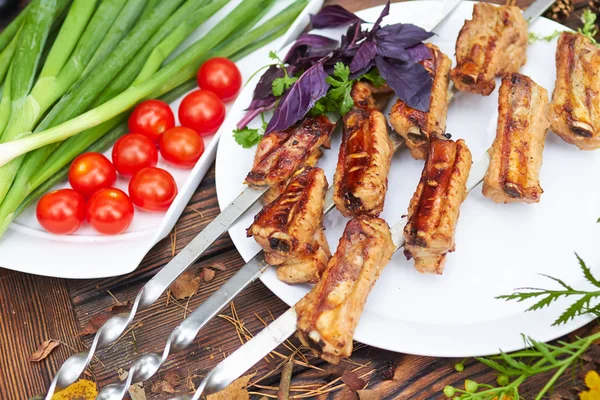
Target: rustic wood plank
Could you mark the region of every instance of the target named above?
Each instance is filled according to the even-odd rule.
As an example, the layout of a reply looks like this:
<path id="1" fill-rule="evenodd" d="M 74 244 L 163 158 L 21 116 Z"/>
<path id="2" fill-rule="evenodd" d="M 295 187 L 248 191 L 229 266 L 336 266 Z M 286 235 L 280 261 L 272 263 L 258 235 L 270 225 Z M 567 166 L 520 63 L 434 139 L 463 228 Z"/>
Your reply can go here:
<path id="1" fill-rule="evenodd" d="M 44 391 L 63 360 L 73 352 L 62 345 L 45 360 L 36 364 L 27 361 L 27 356 L 44 340 L 50 338 L 59 339 L 80 350 L 90 343 L 91 336 L 80 338 L 79 331 L 92 316 L 103 313 L 116 302 L 112 295 L 122 302 L 132 300 L 141 286 L 161 267 L 171 259 L 171 241 L 167 238 L 155 246 L 136 271 L 125 276 L 105 279 L 75 281 L 32 276 L 0 269 L 0 399 L 23 399 Z M 353 363 L 370 364 L 359 372 L 371 372 L 366 380 L 388 399 L 439 399 L 444 386 L 448 384 L 459 386 L 468 377 L 484 383 L 494 384 L 495 374 L 474 360 L 469 361 L 462 373 L 457 373 L 453 366 L 459 360 L 403 355 L 362 345 L 352 356 Z M 92 363 L 94 377 L 101 386 L 116 381 L 118 368 L 127 368 L 137 355 L 151 351 L 161 351 L 168 334 L 183 318 L 185 301 L 179 306 L 172 301 L 167 305 L 164 295 L 155 305 L 139 313 L 133 325 L 139 324 L 112 348 L 104 348 L 98 353 L 99 360 Z M 151 392 L 150 386 L 170 371 L 176 371 L 180 377 L 176 390 L 188 391 L 186 379 L 192 376 L 195 383 L 225 356 L 238 348 L 240 344 L 233 325 L 218 317 L 206 327 L 186 352 L 172 356 L 159 374 L 146 385 L 147 399 L 164 399 L 169 395 Z M 218 212 L 212 167 L 177 224 L 177 251 L 186 245 Z M 214 244 L 196 263 L 195 270 L 218 263 L 225 265 L 225 271 L 218 271 L 213 281 L 202 285 L 189 302 L 189 310 L 197 307 L 244 263 L 226 234 Z M 260 282 L 255 282 L 235 300 L 235 305 L 240 317 L 251 332 L 256 333 L 263 327 L 255 313 L 268 321 L 269 309 L 276 317 L 288 308 Z M 312 382 L 328 383 L 339 377 L 344 370 L 356 367 L 346 361 L 337 367 L 312 359 L 310 363 L 324 369 L 320 372 L 304 367 L 294 367 L 293 384 Z M 327 0 L 326 4 L 341 4 L 353 11 L 385 3 L 385 0 Z M 523 397 L 530 398 L 543 386 L 545 377 L 537 377 L 523 387 Z M 579 27 L 579 17 L 587 2 L 576 0 L 577 10 L 563 23 L 572 27 Z M 355 399 L 356 395 L 345 388 L 318 398 L 339 399 Z M 261 376 L 274 367 L 280 360 L 261 361 L 254 369 Z M 382 371 L 391 365 L 395 372 L 392 380 L 382 380 Z M 278 386 L 280 374 L 275 374 L 261 384 Z M 557 388 L 572 386 L 571 376 L 564 375 Z M 524 9 L 531 0 L 520 0 L 516 3 Z M 0 28 L 8 21 L 0 16 Z M 283 346 L 280 352 L 290 354 Z M 201 217 L 193 209 L 201 211 Z"/>
<path id="2" fill-rule="evenodd" d="M 31 275 L 0 269 L 0 399 L 25 399 L 45 391 L 51 380 L 53 375 L 68 356 L 83 348 L 76 335 L 79 330 L 65 280 Z M 37 363 L 27 361 L 29 356 L 46 339 L 57 339 L 65 343 L 56 348 L 45 360 Z"/>

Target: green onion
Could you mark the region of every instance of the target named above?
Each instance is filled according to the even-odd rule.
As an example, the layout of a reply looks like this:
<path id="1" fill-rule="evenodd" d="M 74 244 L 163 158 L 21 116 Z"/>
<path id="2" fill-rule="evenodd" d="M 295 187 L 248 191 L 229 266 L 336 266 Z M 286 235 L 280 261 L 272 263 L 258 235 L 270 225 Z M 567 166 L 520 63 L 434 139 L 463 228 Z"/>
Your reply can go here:
<path id="1" fill-rule="evenodd" d="M 171 32 L 175 30 L 178 26 L 182 25 L 197 6 L 206 1 L 204 0 L 187 0 L 156 32 L 145 44 L 132 60 L 103 91 L 102 95 L 94 102 L 93 107 L 97 106 L 103 103 L 121 93 L 132 84 L 140 72 L 141 68 L 151 54 Z M 223 6 L 218 3 L 218 7 L 211 13 L 215 12 Z M 197 26 L 205 21 L 200 20 Z M 176 41 L 177 37 L 172 40 Z"/>
<path id="2" fill-rule="evenodd" d="M 7 73 L 13 57 L 16 49 L 17 48 L 19 32 L 13 37 L 11 42 L 0 52 L 0 84 L 2 83 Z M 1 129 L 0 132 L 4 132 Z"/>
<path id="3" fill-rule="evenodd" d="M 10 91 L 10 87 L 12 72 L 12 65 L 8 70 L 6 78 L 6 82 L 3 88 L 2 97 L 0 101 L 0 138 L 7 125 L 10 118 L 11 109 L 11 105 L 10 98 L 11 100 Z"/>
<path id="4" fill-rule="evenodd" d="M 190 14 L 185 21 L 178 26 L 152 50 L 143 67 L 131 85 L 138 84 L 149 77 L 159 69 L 167 57 L 199 26 L 207 20 L 223 7 L 230 0 L 217 0 L 209 5 L 198 9 Z"/>
<path id="5" fill-rule="evenodd" d="M 18 41 L 18 49 L 14 56 L 10 83 L 11 87 L 11 116 L 8 126 L 1 135 L 1 141 L 9 141 L 15 138 L 22 131 L 21 126 L 26 126 L 31 118 L 29 114 L 30 109 L 35 104 L 27 104 L 28 96 L 34 81 L 39 61 L 47 38 L 49 33 L 56 8 L 56 0 L 35 0 L 26 14 L 25 20 Z M 14 127 L 12 131 L 10 126 Z"/>
<path id="6" fill-rule="evenodd" d="M 53 44 L 37 81 L 31 92 L 31 96 L 35 100 L 35 105 L 39 110 L 38 114 L 33 122 L 26 130 L 32 129 L 41 114 L 45 112 L 71 85 L 76 78 L 71 72 L 68 76 L 65 74 L 61 74 L 68 60 L 73 64 L 75 57 L 71 57 L 74 50 L 92 15 L 96 8 L 96 0 L 75 0 L 71 7 L 63 24 Z M 70 81 L 63 85 L 57 83 L 57 80 L 61 78 L 60 73 L 63 77 L 67 77 Z"/>
<path id="7" fill-rule="evenodd" d="M 141 0 L 131 1 L 131 0 L 126 3 L 118 16 L 108 31 L 109 32 L 96 33 L 105 38 L 95 52 L 92 58 L 87 64 L 83 73 L 85 75 L 95 68 L 101 61 L 105 59 L 124 37 L 129 33 L 140 17 L 140 15 L 147 5 L 147 0 Z M 99 8 L 98 13 L 102 12 Z"/>
<path id="8" fill-rule="evenodd" d="M 145 81 L 136 86 L 132 86 L 122 93 L 101 105 L 64 123 L 34 135 L 0 145 L 0 165 L 4 165 L 13 159 L 30 151 L 75 135 L 110 119 L 129 109 L 139 101 L 155 93 L 162 94 L 194 76 L 200 63 L 205 59 L 210 50 L 248 20 L 252 20 L 257 13 L 258 6 L 261 2 L 257 0 L 243 0 L 227 17 L 227 23 L 219 24 L 185 51 Z"/>

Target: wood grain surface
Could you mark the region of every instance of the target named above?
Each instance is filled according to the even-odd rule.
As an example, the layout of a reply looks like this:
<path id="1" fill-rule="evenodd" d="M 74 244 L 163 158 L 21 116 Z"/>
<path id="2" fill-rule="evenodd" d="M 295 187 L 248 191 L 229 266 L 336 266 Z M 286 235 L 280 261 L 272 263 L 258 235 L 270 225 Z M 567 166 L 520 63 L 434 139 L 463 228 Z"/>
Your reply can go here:
<path id="1" fill-rule="evenodd" d="M 93 336 L 80 336 L 80 332 L 92 317 L 106 313 L 111 306 L 133 300 L 140 287 L 172 258 L 172 239 L 166 238 L 153 248 L 136 271 L 121 277 L 91 280 L 67 280 L 36 276 L 0 269 L 0 400 L 23 400 L 44 392 L 63 361 L 74 352 L 86 349 Z M 339 378 L 344 370 L 358 368 L 357 374 L 364 374 L 369 389 L 376 389 L 387 399 L 432 399 L 445 398 L 441 392 L 446 384 L 461 386 L 465 378 L 475 379 L 479 382 L 494 383 L 496 377 L 493 372 L 474 360 L 467 361 L 464 372 L 456 373 L 454 364 L 461 360 L 424 357 L 393 353 L 360 344 L 350 360 L 336 367 L 314 359 L 309 360 L 318 369 L 294 366 L 292 381 L 294 385 L 319 382 L 324 384 Z M 217 272 L 214 280 L 203 284 L 189 302 L 168 301 L 165 295 L 153 306 L 139 313 L 131 330 L 113 347 L 101 349 L 92 363 L 88 375 L 101 386 L 117 381 L 119 368 L 128 369 L 130 362 L 141 353 L 161 351 L 168 335 L 190 310 L 195 308 L 230 277 L 244 263 L 226 234 L 214 244 L 198 261 L 193 268 L 197 271 L 204 267 L 216 266 L 226 270 Z M 190 383 L 196 383 L 226 355 L 238 348 L 240 344 L 236 331 L 231 323 L 222 318 L 215 318 L 199 335 L 188 351 L 171 357 L 158 375 L 144 385 L 147 399 L 167 399 L 170 394 L 152 389 L 153 384 L 173 372 L 178 375 L 174 387 L 178 393 L 190 392 Z M 176 251 L 180 250 L 218 214 L 213 167 L 206 176 L 176 225 Z M 237 312 L 249 331 L 255 333 L 263 326 L 259 318 L 267 321 L 285 311 L 288 307 L 259 282 L 255 282 L 234 301 Z M 30 362 L 27 357 L 46 339 L 58 339 L 63 343 L 42 362 Z M 326 4 L 340 4 L 353 11 L 383 4 L 385 0 L 328 0 Z M 342 384 L 339 390 L 315 397 L 321 399 L 356 399 L 357 395 Z M 530 399 L 545 383 L 545 377 L 537 377 L 523 387 L 523 398 Z M 252 370 L 262 376 L 281 362 L 276 356 L 262 361 Z M 573 28 L 580 26 L 578 18 L 587 1 L 576 0 L 577 11 L 564 23 Z M 566 373 L 557 386 L 557 391 L 577 385 L 575 378 Z M 266 386 L 278 386 L 280 377 L 278 372 L 260 383 Z M 9 22 L 10 16 L 0 15 L 0 28 Z M 518 0 L 516 4 L 524 8 L 532 1 Z M 261 388 L 252 388 L 256 392 L 275 393 Z M 291 354 L 282 346 L 280 353 Z M 231 315 L 229 308 L 222 314 Z M 27 1 L 20 1 L 22 8 Z"/>

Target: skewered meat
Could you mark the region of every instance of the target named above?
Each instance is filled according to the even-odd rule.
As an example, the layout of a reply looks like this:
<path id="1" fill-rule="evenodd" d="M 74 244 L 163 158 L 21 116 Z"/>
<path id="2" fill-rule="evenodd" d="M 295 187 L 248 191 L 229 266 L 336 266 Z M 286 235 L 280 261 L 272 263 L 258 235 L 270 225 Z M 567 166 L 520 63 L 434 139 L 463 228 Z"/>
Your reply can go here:
<path id="1" fill-rule="evenodd" d="M 548 104 L 548 95 L 546 90 L 537 84 L 528 77 L 518 73 L 504 75 L 499 92 L 499 113 L 496 137 L 490 149 L 490 165 L 484 179 L 483 194 L 497 203 L 521 202 L 530 203 L 538 202 L 543 191 L 539 184 L 539 174 L 542 162 L 544 143 L 549 125 L 547 116 Z"/>
<path id="2" fill-rule="evenodd" d="M 380 274 L 389 261 L 395 249 L 388 226 L 383 219 L 362 215 L 348 222 L 335 254 L 330 260 L 321 279 L 306 296 L 297 303 L 295 307 L 298 317 L 298 336 L 303 344 L 312 348 L 315 353 L 325 360 L 337 365 L 342 358 L 350 356 L 352 351 L 353 335 L 369 293 Z"/>
<path id="3" fill-rule="evenodd" d="M 392 108 L 390 115 L 390 123 L 397 133 L 404 138 L 406 145 L 409 149 L 413 158 L 418 159 L 426 159 L 429 145 L 429 138 L 435 135 L 440 136 L 445 133 L 448 102 L 449 73 L 451 66 L 451 61 L 436 45 L 426 44 L 431 53 L 431 58 L 420 62 L 430 74 L 433 80 L 432 89 L 430 97 L 430 111 L 425 112 L 411 108 L 405 104 L 402 100 L 398 99 Z"/>
<path id="4" fill-rule="evenodd" d="M 387 178 L 390 167 L 392 151 L 386 119 L 382 113 L 376 108 L 371 86 L 362 82 L 356 82 L 352 88 L 351 95 L 354 101 L 354 106 L 344 117 L 344 130 L 334 180 L 334 194 L 333 198 L 337 209 L 346 217 L 352 217 L 360 214 L 379 215 L 383 209 L 384 202 L 387 189 Z"/>
<path id="5" fill-rule="evenodd" d="M 265 134 L 258 145 L 252 169 L 246 177 L 246 183 L 254 187 L 270 186 L 271 190 L 267 196 L 268 202 L 279 195 L 293 174 L 304 165 L 314 166 L 322 154 L 320 147 L 329 148 L 330 136 L 336 126 L 325 116 L 305 117 L 302 121 L 283 131 L 275 131 Z"/>
<path id="6" fill-rule="evenodd" d="M 326 266 L 331 254 L 323 230 L 323 217 L 324 197 L 328 184 L 322 168 L 305 167 L 295 175 L 280 196 L 261 210 L 255 217 L 254 222 L 247 231 L 247 236 L 253 236 L 257 242 L 265 251 L 265 260 L 270 264 L 278 267 L 276 272 L 279 279 L 288 283 L 317 282 Z"/>
<path id="7" fill-rule="evenodd" d="M 420 272 L 442 274 L 444 266 L 446 253 L 454 251 L 455 245 L 454 234 L 459 215 L 460 206 L 467 194 L 466 184 L 472 161 L 471 154 L 463 139 L 456 141 L 439 139 L 434 137 L 431 141 L 430 150 L 417 189 L 410 202 L 408 212 L 408 221 L 404 231 L 404 236 L 406 241 L 404 252 L 408 259 L 415 258 L 415 268 Z"/>
<path id="8" fill-rule="evenodd" d="M 501 76 L 506 73 L 517 72 L 526 61 L 526 53 L 528 38 L 528 25 L 523 17 L 519 8 L 514 6 L 497 6 L 487 3 L 475 3 L 472 20 L 467 20 L 461 30 L 456 43 L 456 51 L 457 65 L 451 72 L 451 78 L 458 90 L 488 95 L 492 92 L 495 87 L 494 77 Z"/>
<path id="9" fill-rule="evenodd" d="M 587 38 L 581 34 L 564 32 L 559 37 L 556 53 L 556 59 L 557 77 L 549 113 L 549 118 L 552 130 L 566 142 L 574 144 L 582 150 L 592 150 L 600 148 L 600 73 L 598 69 L 600 62 L 600 49 Z"/>

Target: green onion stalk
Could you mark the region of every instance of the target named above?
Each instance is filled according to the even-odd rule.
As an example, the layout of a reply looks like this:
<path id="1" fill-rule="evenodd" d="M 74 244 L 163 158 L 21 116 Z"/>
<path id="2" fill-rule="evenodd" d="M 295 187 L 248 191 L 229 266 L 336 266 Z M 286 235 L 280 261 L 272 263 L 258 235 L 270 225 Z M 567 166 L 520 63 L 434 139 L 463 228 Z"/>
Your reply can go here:
<path id="1" fill-rule="evenodd" d="M 243 0 L 227 17 L 227 23 L 219 24 L 199 40 L 145 81 L 131 87 L 110 100 L 64 123 L 36 134 L 6 143 L 0 144 L 0 165 L 6 164 L 12 160 L 28 152 L 55 142 L 61 141 L 109 120 L 132 107 L 139 101 L 152 95 L 165 93 L 178 85 L 194 76 L 199 65 L 216 45 L 225 39 L 237 29 L 255 16 L 259 12 L 262 1 L 258 0 Z"/>
<path id="2" fill-rule="evenodd" d="M 34 0 L 24 19 L 21 31 L 18 37 L 17 50 L 12 61 L 10 81 L 10 97 L 3 93 L 3 98 L 10 102 L 10 112 L 9 121 L 4 132 L 0 132 L 0 140 L 5 141 L 13 140 L 19 132 L 27 131 L 27 125 L 32 119 L 31 111 L 35 106 L 28 97 L 30 91 L 33 84 L 42 52 L 52 24 L 57 5 L 56 0 Z M 0 122 L 0 126 L 7 123 Z M 20 129 L 23 125 L 26 129 Z"/>
<path id="3" fill-rule="evenodd" d="M 68 91 L 52 109 L 41 124 L 42 127 L 53 126 L 68 120 L 86 110 L 91 103 L 107 85 L 130 60 L 148 39 L 173 12 L 183 0 L 172 0 L 165 2 L 161 2 L 148 16 L 145 20 L 139 22 L 119 45 L 114 50 L 110 56 L 97 65 L 93 73 L 88 74 L 87 78 L 74 84 L 70 89 L 65 86 L 63 93 Z M 11 117 L 13 125 L 9 124 L 2 139 L 3 142 L 12 140 L 18 135 L 22 136 L 31 136 L 31 131 L 37 120 L 42 114 L 40 104 L 48 105 L 47 96 L 51 96 L 48 90 L 37 91 L 33 90 L 30 98 L 29 119 L 20 118 L 16 120 Z M 19 157 L 0 168 L 0 201 L 3 201 L 15 178 L 24 157 Z M 118 0 L 104 0 L 113 6 L 117 6 L 118 10 L 113 17 L 111 23 L 123 6 L 123 2 Z M 88 38 L 96 41 L 95 51 L 104 34 L 98 31 L 94 38 Z M 68 25 L 66 20 L 61 30 L 68 29 Z M 93 51 L 89 51 L 89 57 L 93 56 Z M 89 0 L 79 0 L 85 3 Z M 13 86 L 10 91 L 14 93 Z"/>
<path id="4" fill-rule="evenodd" d="M 75 157 L 85 151 L 103 151 L 110 147 L 120 136 L 127 132 L 126 112 L 93 128 L 87 130 L 84 134 L 74 136 L 66 140 L 54 151 L 40 169 L 40 163 L 35 173 L 21 189 L 19 197 L 14 197 L 15 201 L 3 203 L 0 210 L 0 235 L 7 229 L 9 224 L 19 215 L 26 206 L 49 190 L 57 183 L 65 179 L 71 162 Z M 228 57 L 235 61 L 260 48 L 284 34 L 308 2 L 304 0 L 295 3 L 275 18 L 253 29 L 239 40 L 230 42 L 226 45 L 215 48 L 209 55 Z M 195 80 L 191 79 L 185 82 L 162 97 L 164 101 L 171 102 L 195 87 Z M 20 204 L 15 202 L 21 200 Z"/>

